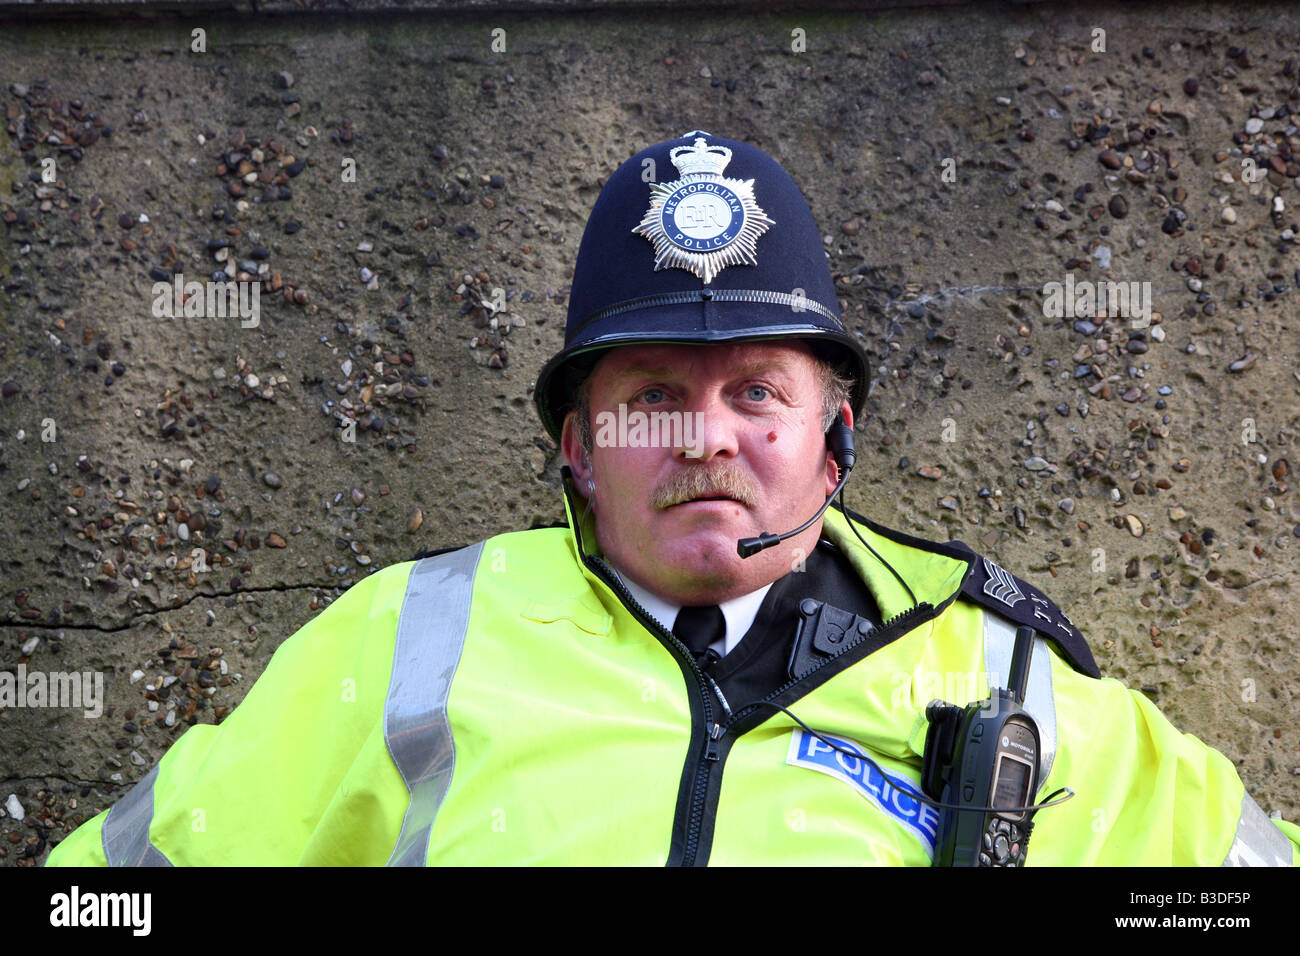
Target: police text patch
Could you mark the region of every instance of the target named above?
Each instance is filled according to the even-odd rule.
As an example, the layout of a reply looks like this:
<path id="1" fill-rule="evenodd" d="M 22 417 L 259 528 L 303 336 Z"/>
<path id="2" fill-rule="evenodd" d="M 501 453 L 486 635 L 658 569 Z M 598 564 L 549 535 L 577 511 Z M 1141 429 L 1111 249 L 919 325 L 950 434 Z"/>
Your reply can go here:
<path id="1" fill-rule="evenodd" d="M 801 727 L 793 731 L 786 764 L 821 772 L 837 778 L 851 786 L 876 807 L 889 815 L 919 839 L 929 856 L 933 859 L 939 816 L 935 808 L 915 798 L 923 795 L 918 783 L 896 774 L 883 772 L 860 758 L 836 750 Z M 857 742 L 823 733 L 826 739 L 852 752 L 864 753 L 866 748 Z"/>

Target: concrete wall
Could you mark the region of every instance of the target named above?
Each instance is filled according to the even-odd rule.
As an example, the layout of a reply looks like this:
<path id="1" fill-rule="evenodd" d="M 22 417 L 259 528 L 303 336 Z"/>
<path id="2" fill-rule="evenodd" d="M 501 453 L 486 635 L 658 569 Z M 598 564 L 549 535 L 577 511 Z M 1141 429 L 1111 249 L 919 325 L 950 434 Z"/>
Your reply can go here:
<path id="1" fill-rule="evenodd" d="M 1232 758 L 1261 805 L 1300 820 L 1300 685 L 1295 644 L 1298 513 L 1288 486 L 1300 415 L 1296 373 L 1295 126 L 1277 107 L 1299 107 L 1295 12 L 1284 4 L 950 6 L 834 13 L 703 10 L 490 10 L 455 3 L 413 14 L 289 12 L 289 4 L 154 17 L 74 15 L 3 5 L 0 178 L 0 669 L 103 673 L 108 711 L 9 706 L 0 713 L 0 801 L 13 794 L 30 819 L 0 818 L 0 860 L 11 865 L 39 860 L 65 828 L 110 805 L 193 722 L 218 722 L 243 696 L 276 646 L 360 576 L 417 553 L 562 518 L 556 454 L 531 407 L 532 378 L 562 341 L 571 263 L 602 178 L 640 147 L 697 128 L 755 143 L 776 156 L 800 183 L 823 228 L 849 326 L 862 332 L 877 369 L 848 503 L 883 523 L 933 540 L 962 539 L 1046 590 L 1089 636 L 1103 671 L 1150 695 L 1170 718 Z M 208 245 L 229 240 L 229 255 L 267 270 L 259 324 L 152 316 L 155 275 L 206 279 L 219 265 Z M 1045 284 L 1075 279 L 1150 282 L 1153 325 L 1045 316 Z M 511 323 L 496 331 L 466 300 L 505 290 Z M 256 183 L 238 189 L 222 158 L 243 147 Z M 1260 179 L 1242 181 L 1252 156 Z"/>

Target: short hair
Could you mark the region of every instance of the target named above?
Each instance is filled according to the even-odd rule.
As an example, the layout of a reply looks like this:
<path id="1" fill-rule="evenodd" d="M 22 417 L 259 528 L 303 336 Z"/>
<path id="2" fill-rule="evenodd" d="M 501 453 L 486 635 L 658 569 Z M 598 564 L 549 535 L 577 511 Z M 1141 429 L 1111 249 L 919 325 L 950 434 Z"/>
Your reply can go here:
<path id="1" fill-rule="evenodd" d="M 842 404 L 848 399 L 854 384 L 854 379 L 840 374 L 832 363 L 818 355 L 812 355 L 814 369 L 822 399 L 822 432 L 827 431 L 839 416 Z M 589 457 L 591 453 L 593 440 L 590 416 L 590 384 L 592 376 L 589 371 L 576 389 L 572 410 L 575 414 L 575 434 L 584 453 Z"/>

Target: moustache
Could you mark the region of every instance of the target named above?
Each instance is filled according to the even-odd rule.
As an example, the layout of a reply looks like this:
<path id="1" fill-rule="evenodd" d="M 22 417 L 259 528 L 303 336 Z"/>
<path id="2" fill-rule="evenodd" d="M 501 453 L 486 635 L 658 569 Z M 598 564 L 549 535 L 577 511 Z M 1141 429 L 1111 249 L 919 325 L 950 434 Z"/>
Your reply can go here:
<path id="1" fill-rule="evenodd" d="M 738 466 L 727 464 L 707 469 L 688 467 L 676 472 L 666 481 L 654 490 L 650 503 L 659 511 L 684 502 L 700 498 L 719 497 L 733 499 L 752 508 L 757 504 L 757 491 L 753 479 Z"/>

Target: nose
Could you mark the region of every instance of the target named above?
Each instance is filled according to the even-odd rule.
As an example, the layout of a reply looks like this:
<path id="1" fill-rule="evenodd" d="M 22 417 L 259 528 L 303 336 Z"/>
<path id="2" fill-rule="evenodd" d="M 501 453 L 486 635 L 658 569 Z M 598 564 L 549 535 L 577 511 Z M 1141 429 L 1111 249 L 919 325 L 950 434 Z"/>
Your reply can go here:
<path id="1" fill-rule="evenodd" d="M 735 458 L 739 450 L 739 437 L 734 413 L 716 391 L 710 390 L 683 405 L 682 444 L 675 450 L 675 457 L 681 460 L 709 461 L 715 457 Z"/>

